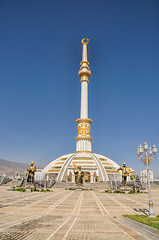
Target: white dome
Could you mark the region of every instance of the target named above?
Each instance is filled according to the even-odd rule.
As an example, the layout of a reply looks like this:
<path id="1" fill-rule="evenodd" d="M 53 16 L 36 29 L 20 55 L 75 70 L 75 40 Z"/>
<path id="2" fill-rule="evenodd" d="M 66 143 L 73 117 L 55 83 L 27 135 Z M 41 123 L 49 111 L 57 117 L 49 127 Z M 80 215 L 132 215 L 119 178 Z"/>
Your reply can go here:
<path id="1" fill-rule="evenodd" d="M 73 153 L 65 155 L 62 156 L 54 160 L 45 167 L 42 172 L 45 174 L 49 175 L 51 178 L 56 180 L 57 182 L 70 181 L 70 175 L 73 174 L 73 164 L 77 165 L 75 166 L 80 166 L 83 172 L 87 175 L 94 176 L 92 179 L 95 179 L 92 181 L 97 181 L 102 182 L 109 181 L 109 175 L 118 173 L 119 174 L 118 170 L 117 170 L 120 166 L 112 160 L 102 155 L 88 152 L 76 152 L 78 153 Z"/>

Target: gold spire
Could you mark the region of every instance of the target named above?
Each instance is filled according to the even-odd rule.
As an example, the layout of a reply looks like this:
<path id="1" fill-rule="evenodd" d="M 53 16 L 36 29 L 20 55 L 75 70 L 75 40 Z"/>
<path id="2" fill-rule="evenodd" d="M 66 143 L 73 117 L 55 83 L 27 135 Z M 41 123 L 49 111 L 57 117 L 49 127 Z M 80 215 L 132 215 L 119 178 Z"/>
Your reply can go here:
<path id="1" fill-rule="evenodd" d="M 81 40 L 83 46 L 82 61 L 80 64 L 81 64 L 81 66 L 78 74 L 81 79 L 81 81 L 88 81 L 89 83 L 88 78 L 90 77 L 91 73 L 91 71 L 90 71 L 88 66 L 89 64 L 89 62 L 87 60 L 87 45 L 89 41 L 89 39 L 87 38 L 85 38 Z"/>
<path id="2" fill-rule="evenodd" d="M 83 39 L 81 40 L 83 47 L 83 54 L 82 61 L 87 61 L 87 45 L 89 41 L 88 37 L 87 39 Z"/>

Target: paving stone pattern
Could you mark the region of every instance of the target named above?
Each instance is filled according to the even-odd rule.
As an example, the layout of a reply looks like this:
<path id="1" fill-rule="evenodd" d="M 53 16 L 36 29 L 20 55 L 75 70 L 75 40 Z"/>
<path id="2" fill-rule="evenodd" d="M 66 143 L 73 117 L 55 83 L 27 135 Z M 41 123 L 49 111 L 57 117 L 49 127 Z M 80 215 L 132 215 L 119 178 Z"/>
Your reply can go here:
<path id="1" fill-rule="evenodd" d="M 0 240 L 19 240 L 23 239 L 28 240 L 90 240 L 120 239 L 124 240 L 137 239 L 135 240 L 159 239 L 159 235 L 153 235 L 149 234 L 145 231 L 140 231 L 139 227 L 132 228 L 132 226 L 124 221 L 122 221 L 122 214 L 142 214 L 148 212 L 148 195 L 144 194 L 135 194 L 131 195 L 127 194 L 112 194 L 102 193 L 98 191 L 71 191 L 58 188 L 53 189 L 53 192 L 41 193 L 43 192 L 9 192 L 6 187 L 0 187 L 0 206 L 4 206 L 0 210 Z M 154 204 L 155 213 L 159 215 L 159 190 L 154 190 L 152 193 L 152 197 Z"/>

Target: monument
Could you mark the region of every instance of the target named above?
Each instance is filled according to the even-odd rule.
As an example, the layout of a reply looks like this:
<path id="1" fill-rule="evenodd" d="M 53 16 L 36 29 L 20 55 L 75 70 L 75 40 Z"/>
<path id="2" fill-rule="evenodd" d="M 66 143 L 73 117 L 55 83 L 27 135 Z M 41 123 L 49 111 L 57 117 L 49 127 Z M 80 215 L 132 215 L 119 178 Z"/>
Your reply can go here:
<path id="1" fill-rule="evenodd" d="M 126 182 L 127 178 L 131 173 L 131 169 L 127 167 L 126 168 L 126 163 L 124 162 L 122 167 L 119 168 L 119 170 L 122 170 L 122 186 L 126 186 Z"/>
<path id="2" fill-rule="evenodd" d="M 27 183 L 33 184 L 34 182 L 34 174 L 36 170 L 36 166 L 35 168 L 34 163 L 32 160 L 31 165 L 32 166 L 28 167 L 27 172 L 28 170 Z"/>
<path id="3" fill-rule="evenodd" d="M 81 100 L 80 117 L 76 121 L 78 128 L 76 140 L 76 149 L 75 153 L 71 153 L 60 157 L 54 160 L 50 163 L 42 170 L 43 174 L 47 179 L 52 180 L 56 180 L 56 182 L 68 182 L 75 183 L 77 177 L 76 176 L 73 165 L 77 165 L 77 166 L 82 168 L 83 175 L 82 179 L 83 183 L 87 182 L 91 183 L 102 182 L 107 182 L 115 176 L 118 182 L 121 178 L 121 174 L 119 170 L 118 170 L 120 166 L 115 162 L 107 157 L 92 152 L 92 140 L 90 128 L 93 121 L 88 116 L 88 91 L 89 77 L 91 76 L 91 72 L 89 68 L 89 63 L 87 59 L 87 46 L 89 42 L 88 38 L 82 40 L 82 48 L 83 46 L 81 66 L 78 74 L 80 78 L 81 88 Z"/>
<path id="4" fill-rule="evenodd" d="M 83 171 L 82 171 L 80 166 L 75 166 L 77 165 L 73 164 L 75 177 L 75 181 L 77 186 L 81 186 L 83 183 L 83 179 L 84 175 Z M 78 170 L 75 170 L 76 169 Z"/>

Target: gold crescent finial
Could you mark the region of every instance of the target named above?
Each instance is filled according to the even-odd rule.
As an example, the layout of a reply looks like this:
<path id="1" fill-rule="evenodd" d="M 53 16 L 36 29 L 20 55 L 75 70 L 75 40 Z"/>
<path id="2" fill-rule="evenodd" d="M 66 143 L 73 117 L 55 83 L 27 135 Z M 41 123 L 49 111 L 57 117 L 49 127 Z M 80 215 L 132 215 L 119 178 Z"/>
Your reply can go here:
<path id="1" fill-rule="evenodd" d="M 87 38 L 82 39 L 81 41 L 83 45 L 86 44 L 87 45 L 89 41 L 89 39 Z"/>

